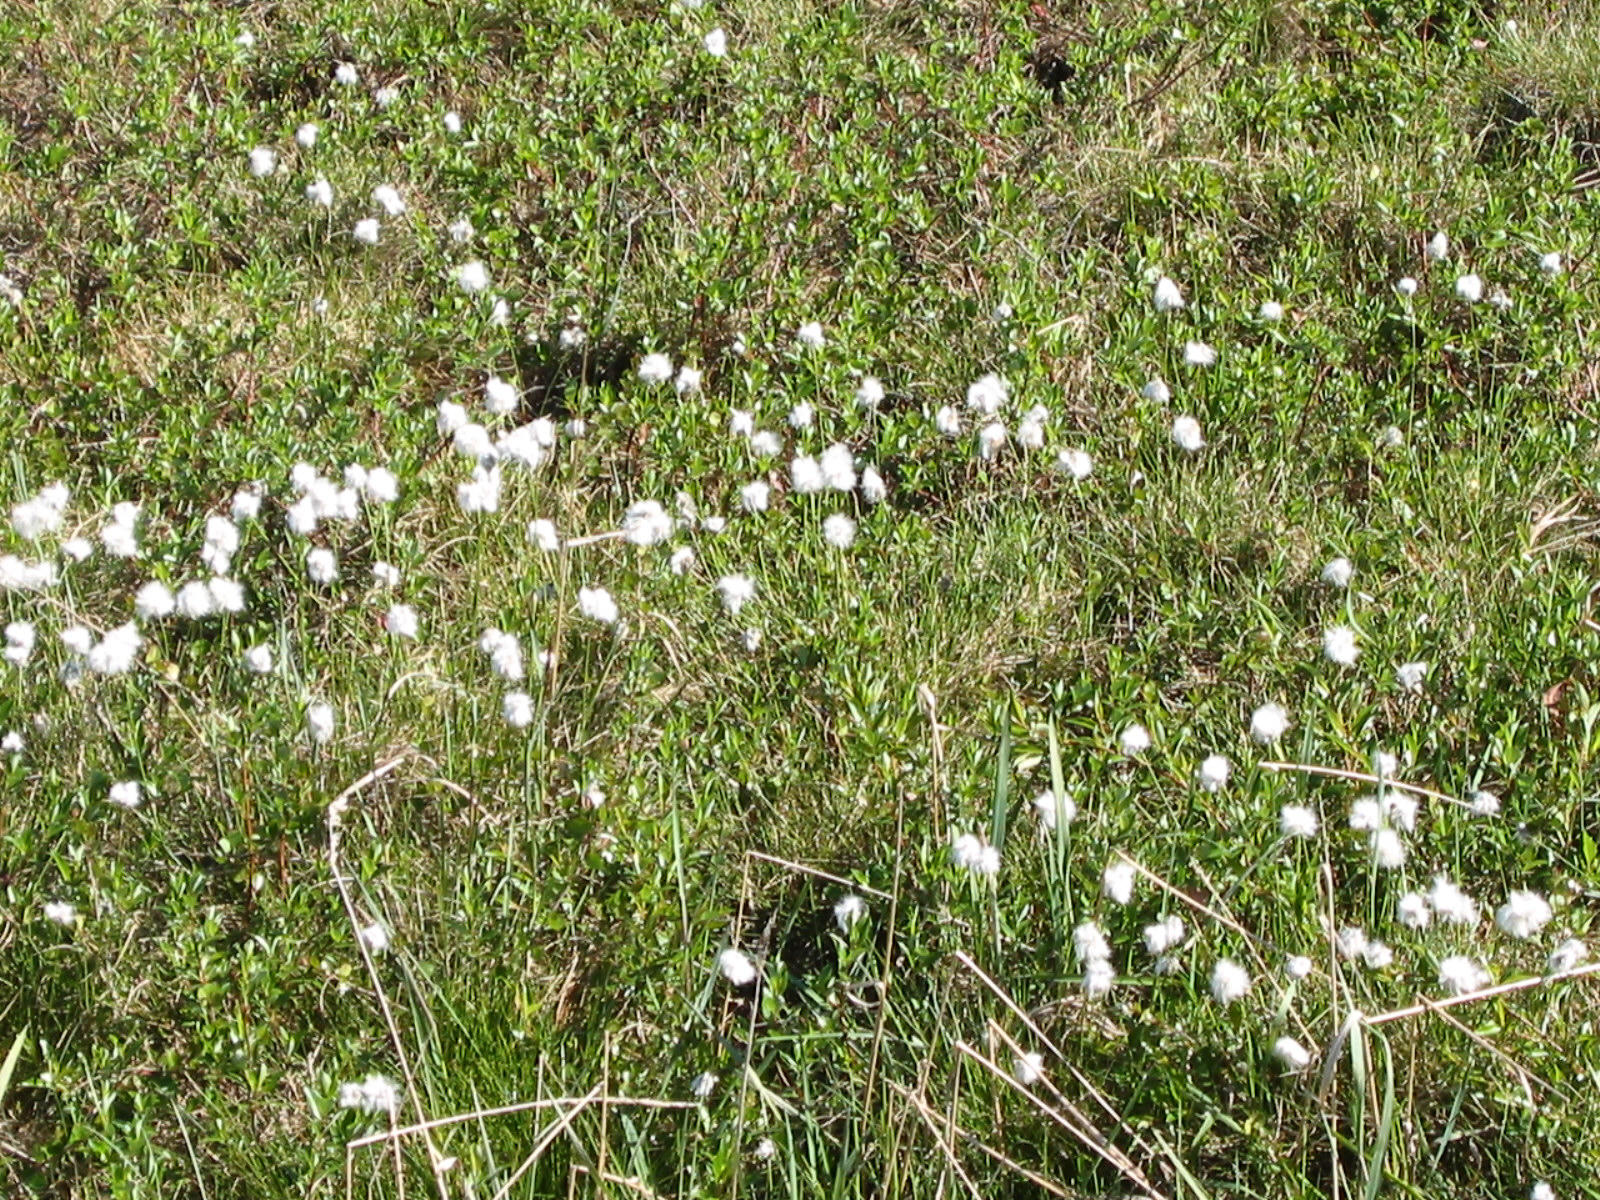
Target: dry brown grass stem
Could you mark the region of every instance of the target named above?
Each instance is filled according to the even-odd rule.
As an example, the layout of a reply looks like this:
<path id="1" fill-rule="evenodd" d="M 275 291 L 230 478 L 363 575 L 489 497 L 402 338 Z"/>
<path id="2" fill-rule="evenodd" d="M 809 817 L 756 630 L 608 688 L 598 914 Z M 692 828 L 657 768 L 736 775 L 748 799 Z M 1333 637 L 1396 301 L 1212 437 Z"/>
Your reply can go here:
<path id="1" fill-rule="evenodd" d="M 565 540 L 562 544 L 564 549 L 575 549 L 607 541 L 615 540 L 625 537 L 624 531 L 614 530 Z"/>
<path id="2" fill-rule="evenodd" d="M 1262 769 L 1278 772 L 1285 771 L 1349 780 L 1432 798 L 1469 809 L 1471 805 L 1457 798 L 1430 788 L 1368 773 L 1308 764 L 1268 761 L 1259 764 Z"/>
<path id="3" fill-rule="evenodd" d="M 888 1086 L 916 1109 L 927 1124 L 936 1121 L 944 1123 L 946 1136 L 952 1141 L 958 1139 L 965 1144 L 975 1147 L 1003 1166 L 1019 1175 L 1042 1190 L 1066 1200 L 1075 1200 L 1075 1195 L 1054 1181 L 1018 1163 L 1001 1152 L 985 1143 L 975 1135 L 938 1113 L 921 1098 L 905 1086 L 889 1081 Z M 939 1130 L 934 1130 L 935 1139 L 939 1140 Z"/>
<path id="4" fill-rule="evenodd" d="M 503 1200 L 524 1174 L 534 1166 L 551 1144 L 567 1130 L 577 1118 L 602 1092 L 602 1085 L 597 1086 L 548 1126 L 523 1162 L 494 1195 L 491 1200 Z"/>
<path id="5" fill-rule="evenodd" d="M 1063 1050 L 1053 1042 L 1033 1020 L 997 982 L 985 972 L 963 951 L 956 951 L 955 958 L 976 975 L 1013 1014 L 1017 1016 L 1034 1035 L 1068 1070 L 1073 1077 L 1090 1095 L 1105 1113 L 1136 1141 L 1145 1152 L 1150 1151 L 1125 1124 L 1121 1116 L 1104 1095 L 1070 1060 Z"/>
<path id="6" fill-rule="evenodd" d="M 938 1125 L 945 1121 L 926 1101 L 901 1085 L 887 1081 L 889 1087 L 908 1102 L 928 1129 L 935 1144 L 944 1156 L 950 1168 L 963 1183 L 974 1200 L 983 1200 L 982 1195 L 947 1143 L 948 1129 L 942 1132 Z"/>
<path id="7" fill-rule="evenodd" d="M 350 802 L 367 788 L 391 774 L 414 754 L 406 749 L 375 767 L 342 791 L 327 807 L 328 859 L 330 873 L 342 900 L 355 942 L 375 992 L 383 1019 L 406 1086 L 407 1094 L 419 1123 L 426 1127 L 427 1118 L 399 1029 L 380 975 L 361 932 L 362 927 L 339 856 L 344 814 Z M 436 1187 L 441 1200 L 449 1200 L 443 1159 L 427 1129 L 422 1128 Z M 403 1167 L 398 1158 L 399 1141 L 395 1141 L 397 1188 L 404 1189 Z M 347 1149 L 346 1193 L 350 1191 L 350 1153 Z"/>
<path id="8" fill-rule="evenodd" d="M 1365 1025 L 1377 1026 L 1435 1011 L 1540 987 L 1555 983 L 1600 973 L 1600 963 L 1593 963 L 1567 971 L 1549 975 L 1530 977 L 1439 1000 L 1422 1000 L 1413 1005 L 1366 1017 Z"/>
<path id="9" fill-rule="evenodd" d="M 1146 868 L 1125 852 L 1118 850 L 1117 856 L 1131 866 L 1142 876 L 1179 901 L 1243 937 L 1253 944 L 1266 945 L 1264 941 L 1235 921 L 1172 885 Z"/>
<path id="10" fill-rule="evenodd" d="M 1453 1027 L 1473 1042 L 1507 1064 L 1515 1075 L 1522 1087 L 1530 1111 L 1538 1108 L 1531 1083 L 1537 1082 L 1551 1092 L 1561 1091 L 1547 1081 L 1529 1071 L 1516 1060 L 1484 1036 L 1469 1028 L 1456 1018 L 1435 1004 L 1429 1004 L 1429 1011 L 1435 1018 Z"/>
<path id="11" fill-rule="evenodd" d="M 994 1077 L 1025 1098 L 1044 1115 L 1069 1133 L 1089 1150 L 1118 1170 L 1147 1196 L 1160 1200 L 1163 1196 L 1134 1163 L 1102 1137 L 1090 1126 L 1080 1126 L 1067 1116 L 1045 1102 L 1029 1088 L 1025 1087 L 1006 1071 L 964 1041 L 958 1041 L 954 1044 L 957 1051 L 980 1065 Z"/>
<path id="12" fill-rule="evenodd" d="M 518 1103 L 456 1114 L 357 1138 L 347 1143 L 350 1148 L 358 1148 L 430 1130 L 452 1126 L 463 1122 L 524 1112 L 563 1107 L 580 1103 L 582 1097 L 558 1097 Z M 677 1101 L 643 1097 L 612 1096 L 602 1093 L 600 1100 L 605 1106 L 663 1109 L 693 1109 L 698 1106 L 692 1101 Z"/>
<path id="13" fill-rule="evenodd" d="M 1064 1113 L 1095 1139 L 1105 1157 L 1131 1178 L 1144 1181 L 1143 1185 L 1155 1190 L 1143 1172 L 1127 1153 L 1110 1141 L 1076 1105 L 1060 1090 L 1049 1072 L 1044 1072 L 1039 1085 L 1049 1092 Z M 1145 1154 L 1154 1157 L 1150 1148 L 1110 1106 L 1099 1091 L 1087 1084 L 1082 1075 L 1072 1068 L 1074 1077 L 1087 1085 L 1099 1104 L 1110 1113 L 1119 1130 L 1128 1135 Z M 987 1024 L 991 1036 L 1003 1042 L 1015 1057 L 1020 1057 L 1024 1050 L 1008 1033 L 991 1018 Z"/>
<path id="14" fill-rule="evenodd" d="M 747 857 L 782 866 L 791 870 L 835 883 L 855 891 L 863 892 L 881 900 L 888 901 L 892 900 L 891 894 L 844 878 L 813 867 L 755 850 L 746 850 Z"/>

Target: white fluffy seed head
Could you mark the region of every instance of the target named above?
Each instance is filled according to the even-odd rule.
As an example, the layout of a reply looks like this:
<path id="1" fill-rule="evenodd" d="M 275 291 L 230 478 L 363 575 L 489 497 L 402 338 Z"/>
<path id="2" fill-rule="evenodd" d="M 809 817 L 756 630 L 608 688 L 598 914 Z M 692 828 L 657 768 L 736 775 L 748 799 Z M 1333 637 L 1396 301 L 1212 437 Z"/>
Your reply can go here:
<path id="1" fill-rule="evenodd" d="M 1109 943 L 1102 929 L 1094 921 L 1084 921 L 1073 929 L 1073 940 L 1074 952 L 1080 964 L 1086 965 L 1095 961 L 1109 960 L 1111 951 Z"/>
<path id="2" fill-rule="evenodd" d="M 1310 807 L 1290 804 L 1283 806 L 1280 812 L 1280 831 L 1284 837 L 1306 839 L 1316 836 L 1319 826 L 1319 821 L 1315 810 Z"/>
<path id="3" fill-rule="evenodd" d="M 1481 789 L 1474 792 L 1470 799 L 1470 813 L 1477 818 L 1490 818 L 1498 815 L 1501 809 L 1501 802 L 1498 796 L 1489 791 Z"/>
<path id="4" fill-rule="evenodd" d="M 853 545 L 857 532 L 856 522 L 846 514 L 836 513 L 825 519 L 823 523 L 824 539 L 832 546 L 841 550 L 847 550 Z"/>
<path id="5" fill-rule="evenodd" d="M 1404 865 L 1406 858 L 1406 849 L 1398 833 L 1393 828 L 1381 828 L 1371 833 L 1369 840 L 1374 862 L 1378 867 L 1387 870 L 1397 869 Z"/>
<path id="6" fill-rule="evenodd" d="M 534 715 L 531 697 L 526 692 L 515 691 L 506 693 L 502 701 L 502 715 L 507 724 L 518 730 L 527 728 L 532 722 Z"/>
<path id="7" fill-rule="evenodd" d="M 756 583 L 748 576 L 741 574 L 723 575 L 718 581 L 717 589 L 723 605 L 730 615 L 737 616 L 744 606 L 753 599 L 756 593 Z"/>
<path id="8" fill-rule="evenodd" d="M 870 505 L 876 505 L 883 502 L 887 496 L 887 484 L 875 467 L 869 465 L 863 468 L 860 475 L 859 485 L 863 500 Z"/>
<path id="9" fill-rule="evenodd" d="M 1505 902 L 1496 910 L 1495 917 L 1496 925 L 1509 936 L 1520 939 L 1532 938 L 1551 919 L 1552 911 L 1548 902 L 1537 893 L 1526 890 L 1517 890 L 1509 893 Z"/>
<path id="10" fill-rule="evenodd" d="M 605 625 L 614 625 L 618 622 L 619 612 L 618 607 L 608 590 L 604 588 L 579 587 L 577 601 L 580 614 L 589 619 Z"/>
<path id="11" fill-rule="evenodd" d="M 1296 1073 L 1304 1071 L 1311 1063 L 1311 1056 L 1308 1050 L 1292 1037 L 1283 1034 L 1275 1040 L 1272 1050 L 1273 1057 L 1289 1072 Z"/>
<path id="12" fill-rule="evenodd" d="M 1068 448 L 1058 452 L 1056 458 L 1056 469 L 1071 476 L 1074 480 L 1083 481 L 1091 476 L 1093 469 L 1093 459 L 1087 452 L 1076 448 Z"/>
<path id="13" fill-rule="evenodd" d="M 767 511 L 770 503 L 770 485 L 764 481 L 758 480 L 745 485 L 740 491 L 740 503 L 747 512 L 756 513 Z"/>
<path id="14" fill-rule="evenodd" d="M 211 598 L 211 589 L 196 578 L 178 589 L 178 615 L 191 621 L 199 621 L 217 610 Z"/>
<path id="15" fill-rule="evenodd" d="M 843 443 L 834 443 L 828 447 L 820 457 L 818 464 L 821 471 L 824 484 L 827 488 L 842 492 L 852 491 L 856 487 L 857 477 L 854 465 L 854 455 L 849 446 Z"/>
<path id="16" fill-rule="evenodd" d="M 809 455 L 797 455 L 790 463 L 791 486 L 797 495 L 816 494 L 825 488 L 825 479 L 821 468 L 816 459 Z"/>
<path id="17" fill-rule="evenodd" d="M 1202 449 L 1206 444 L 1199 422 L 1193 416 L 1181 415 L 1174 419 L 1171 429 L 1172 440 L 1185 452 L 1194 453 Z"/>
<path id="18" fill-rule="evenodd" d="M 317 702 L 310 705 L 305 712 L 308 732 L 314 744 L 322 745 L 328 743 L 332 738 L 335 726 L 335 713 L 331 706 L 324 702 Z"/>
<path id="19" fill-rule="evenodd" d="M 1432 912 L 1426 896 L 1420 892 L 1412 891 L 1402 895 L 1396 903 L 1396 918 L 1403 927 L 1415 930 L 1425 929 L 1431 924 Z"/>
<path id="20" fill-rule="evenodd" d="M 1231 763 L 1224 755 L 1214 754 L 1203 760 L 1197 771 L 1197 780 L 1202 789 L 1212 793 L 1219 792 L 1227 783 L 1231 773 Z"/>
<path id="21" fill-rule="evenodd" d="M 1143 931 L 1143 940 L 1146 951 L 1153 957 L 1163 956 L 1178 948 L 1183 942 L 1186 935 L 1186 930 L 1183 920 L 1177 914 L 1168 914 L 1159 921 L 1146 926 Z"/>
<path id="22" fill-rule="evenodd" d="M 1429 669 L 1429 663 L 1417 661 L 1401 664 L 1396 670 L 1396 684 L 1403 691 L 1416 694 L 1421 692 Z"/>
<path id="23" fill-rule="evenodd" d="M 1077 816 L 1077 806 L 1072 798 L 1064 794 L 1058 797 L 1052 790 L 1044 790 L 1031 803 L 1039 821 L 1042 832 L 1053 832 L 1058 828 L 1071 823 Z"/>
<path id="24" fill-rule="evenodd" d="M 1323 655 L 1332 663 L 1342 666 L 1352 666 L 1360 655 L 1354 630 L 1345 625 L 1336 625 L 1325 629 L 1323 636 Z"/>
<path id="25" fill-rule="evenodd" d="M 851 893 L 840 898 L 834 905 L 833 912 L 836 924 L 842 933 L 848 935 L 855 925 L 867 916 L 867 905 L 861 896 Z"/>
<path id="26" fill-rule="evenodd" d="M 1559 943 L 1547 958 L 1547 971 L 1551 974 L 1558 974 L 1570 971 L 1584 964 L 1588 959 L 1589 953 L 1585 943 L 1573 938 L 1568 938 Z"/>
<path id="27" fill-rule="evenodd" d="M 989 373 L 970 384 L 966 394 L 966 402 L 968 409 L 987 417 L 993 417 L 1009 402 L 1010 384 L 996 373 Z"/>
<path id="28" fill-rule="evenodd" d="M 1480 906 L 1456 884 L 1443 875 L 1435 876 L 1428 894 L 1428 902 L 1441 923 L 1468 926 L 1476 925 L 1480 917 Z"/>
<path id="29" fill-rule="evenodd" d="M 650 385 L 666 383 L 672 378 L 673 370 L 670 358 L 663 353 L 649 353 L 642 358 L 637 369 L 638 378 L 645 383 Z"/>
<path id="30" fill-rule="evenodd" d="M 731 947 L 722 951 L 718 958 L 718 968 L 723 977 L 734 987 L 744 987 L 754 982 L 760 973 L 750 958 L 740 950 Z"/>
<path id="31" fill-rule="evenodd" d="M 1250 725 L 1250 733 L 1253 740 L 1262 745 L 1270 745 L 1278 741 L 1287 730 L 1289 723 L 1288 714 L 1283 707 L 1275 703 L 1268 703 L 1260 706 L 1253 712 Z"/>
<path id="32" fill-rule="evenodd" d="M 1489 984 L 1489 975 L 1474 959 L 1464 955 L 1454 955 L 1444 959 L 1439 963 L 1438 978 L 1440 986 L 1450 995 L 1462 995 L 1482 989 Z"/>
<path id="33" fill-rule="evenodd" d="M 374 188 L 371 194 L 371 203 L 380 208 L 390 217 L 397 217 L 403 215 L 407 210 L 406 204 L 399 192 L 392 184 L 381 184 Z"/>
<path id="34" fill-rule="evenodd" d="M 1134 865 L 1122 859 L 1117 859 L 1107 865 L 1102 875 L 1102 892 L 1117 905 L 1127 905 L 1131 900 L 1137 875 Z"/>
<path id="35" fill-rule="evenodd" d="M 124 809 L 136 809 L 143 803 L 142 786 L 136 781 L 122 781 L 111 784 L 107 795 L 110 802 Z"/>
<path id="36" fill-rule="evenodd" d="M 1137 757 L 1149 749 L 1152 743 L 1151 735 L 1143 724 L 1133 723 L 1124 728 L 1118 736 L 1119 751 L 1126 757 Z"/>
<path id="37" fill-rule="evenodd" d="M 980 459 L 984 461 L 992 461 L 996 459 L 1005 446 L 1008 436 L 1005 425 L 998 421 L 991 421 L 983 426 L 978 432 L 978 451 Z"/>
<path id="38" fill-rule="evenodd" d="M 393 604 L 387 611 L 384 620 L 385 627 L 390 636 L 406 640 L 414 640 L 418 637 L 420 622 L 417 612 L 413 606 L 401 603 Z"/>
<path id="39" fill-rule="evenodd" d="M 1115 971 L 1108 959 L 1093 959 L 1085 965 L 1082 983 L 1085 996 L 1090 999 L 1099 999 L 1109 994 L 1115 982 Z"/>
<path id="40" fill-rule="evenodd" d="M 1219 1005 L 1230 1005 L 1242 999 L 1251 989 L 1251 980 L 1247 970 L 1230 959 L 1224 958 L 1217 961 L 1213 968 L 1210 979 L 1210 990 L 1213 998 Z"/>
<path id="41" fill-rule="evenodd" d="M 674 532 L 675 523 L 662 504 L 654 500 L 643 500 L 633 504 L 624 513 L 621 524 L 624 540 L 631 544 L 643 547 L 655 546 L 669 539 Z"/>
<path id="42" fill-rule="evenodd" d="M 1016 1056 L 1013 1066 L 1013 1076 L 1020 1085 L 1030 1088 L 1044 1077 L 1044 1069 L 1042 1055 L 1036 1052 L 1029 1052 Z"/>
<path id="43" fill-rule="evenodd" d="M 452 271 L 452 276 L 457 286 L 464 292 L 470 295 L 480 294 L 490 288 L 491 280 L 487 267 L 482 261 L 474 259 L 458 265 Z"/>

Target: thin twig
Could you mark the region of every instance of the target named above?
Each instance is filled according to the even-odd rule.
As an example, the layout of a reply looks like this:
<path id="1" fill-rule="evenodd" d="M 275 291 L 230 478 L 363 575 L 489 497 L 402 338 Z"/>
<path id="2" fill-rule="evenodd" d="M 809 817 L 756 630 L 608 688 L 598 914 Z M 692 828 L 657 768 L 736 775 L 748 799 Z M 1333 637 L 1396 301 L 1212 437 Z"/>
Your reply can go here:
<path id="1" fill-rule="evenodd" d="M 565 540 L 562 544 L 564 549 L 579 548 L 593 544 L 619 539 L 625 536 L 624 532 L 620 530 L 614 530 Z"/>
<path id="2" fill-rule="evenodd" d="M 351 800 L 366 788 L 393 772 L 411 756 L 407 750 L 380 764 L 345 789 L 328 805 L 326 818 L 328 833 L 328 861 L 331 875 L 339 893 L 354 936 L 355 943 L 373 986 L 390 1039 L 407 1088 L 407 1093 L 419 1122 L 426 1126 L 427 1118 L 403 1042 L 378 970 L 361 932 L 362 928 L 339 857 L 344 814 Z M 449 1200 L 441 1156 L 426 1127 L 422 1129 L 436 1186 L 441 1200 Z M 403 1171 L 398 1160 L 399 1142 L 394 1142 L 397 1159 L 398 1186 L 403 1189 Z"/>
<path id="3" fill-rule="evenodd" d="M 934 1121 L 943 1119 L 923 1099 L 891 1080 L 886 1080 L 887 1085 L 909 1102 L 927 1127 L 935 1144 L 944 1155 L 949 1165 L 965 1185 L 975 1200 L 984 1200 L 975 1185 L 960 1164 L 936 1125 Z"/>
<path id="4" fill-rule="evenodd" d="M 1372 1027 L 1415 1016 L 1438 1009 L 1442 1009 L 1590 975 L 1600 972 L 1600 963 L 1593 963 L 1567 971 L 1550 975 L 1530 977 L 1435 1001 L 1425 999 L 1417 1004 L 1364 1018 L 1365 1023 Z"/>
<path id="5" fill-rule="evenodd" d="M 1041 1112 L 1070 1133 L 1086 1147 L 1121 1172 L 1147 1194 L 1160 1200 L 1161 1195 L 1138 1167 L 1108 1144 L 1093 1131 L 1080 1128 L 1059 1111 L 1049 1105 L 1015 1079 L 1013 1075 L 1003 1070 L 964 1041 L 954 1043 L 956 1050 L 981 1065 L 995 1077 L 1022 1095 Z"/>
<path id="6" fill-rule="evenodd" d="M 1163 880 L 1123 851 L 1117 850 L 1118 857 L 1133 867 L 1136 871 L 1181 902 L 1240 935 L 1254 946 L 1275 950 L 1272 944 L 1254 934 L 1232 919 Z"/>
<path id="7" fill-rule="evenodd" d="M 1124 1151 L 1098 1130 L 1090 1120 L 1056 1085 L 1050 1073 L 1045 1071 L 1039 1081 L 1051 1094 L 1064 1112 L 1096 1141 L 1105 1157 L 1131 1178 L 1144 1181 L 1144 1185 L 1153 1189 L 1143 1171 Z M 987 1024 L 991 1032 L 1005 1043 L 1013 1056 L 1020 1057 L 1024 1050 L 992 1017 Z M 1120 1118 L 1114 1116 L 1119 1127 L 1130 1133 Z M 1010 1081 L 1018 1087 L 1024 1086 L 1013 1076 Z M 1141 1142 L 1140 1146 L 1148 1154 L 1150 1149 Z M 1031 1089 L 1028 1094 L 1037 1098 Z"/>
<path id="8" fill-rule="evenodd" d="M 592 1091 L 550 1125 L 542 1134 L 525 1160 L 494 1195 L 492 1200 L 502 1200 L 522 1177 L 538 1160 L 553 1141 L 563 1133 L 601 1092 L 601 1085 L 597 1085 Z"/>
<path id="9" fill-rule="evenodd" d="M 747 850 L 745 854 L 749 857 L 786 867 L 797 872 L 823 879 L 873 896 L 886 901 L 893 900 L 891 894 L 865 885 L 860 884 L 822 870 L 755 850 Z"/>
<path id="10" fill-rule="evenodd" d="M 1063 1050 L 1052 1041 L 1029 1015 L 986 973 L 963 951 L 957 950 L 953 956 L 976 975 L 1010 1011 L 1014 1013 L 1052 1054 L 1069 1070 L 1075 1080 L 1088 1091 L 1106 1114 L 1126 1132 L 1149 1154 L 1149 1149 L 1132 1130 L 1127 1128 L 1121 1116 L 1103 1095 L 1073 1063 Z"/>
<path id="11" fill-rule="evenodd" d="M 560 1097 L 524 1102 L 437 1118 L 418 1124 L 396 1128 L 386 1132 L 367 1135 L 346 1143 L 353 1149 L 425 1131 L 449 1126 L 477 1119 L 550 1108 L 556 1108 L 579 1103 L 581 1097 Z M 693 1102 L 619 1096 L 602 1096 L 603 1102 L 613 1107 L 634 1107 L 664 1109 L 693 1109 L 699 1106 Z"/>
<path id="12" fill-rule="evenodd" d="M 924 1116 L 944 1121 L 952 1139 L 960 1138 L 964 1143 L 974 1146 L 998 1162 L 1022 1176 L 1040 1188 L 1066 1200 L 1075 1200 L 1074 1195 L 1055 1182 L 1021 1165 L 982 1141 L 975 1135 L 938 1114 L 924 1103 L 920 1107 Z M 914 1105 L 919 1102 L 910 1089 L 893 1081 L 886 1081 L 887 1085 L 901 1097 Z"/>
<path id="13" fill-rule="evenodd" d="M 866 1083 L 863 1094 L 863 1105 L 866 1112 L 871 1112 L 872 1096 L 875 1089 L 881 1048 L 887 1021 L 890 989 L 894 973 L 894 959 L 902 864 L 904 860 L 904 797 L 897 804 L 895 861 L 889 917 L 883 957 L 883 976 Z"/>
<path id="14" fill-rule="evenodd" d="M 1285 771 L 1350 780 L 1407 792 L 1440 800 L 1470 810 L 1472 805 L 1457 798 L 1430 788 L 1368 773 L 1315 765 L 1268 761 L 1257 764 L 1263 769 L 1279 772 Z"/>
<path id="15" fill-rule="evenodd" d="M 1537 1108 L 1537 1103 L 1529 1080 L 1538 1082 L 1550 1092 L 1570 1095 L 1540 1076 L 1533 1074 L 1508 1053 L 1435 1004 L 1430 1004 L 1429 1011 L 1436 1018 L 1446 1023 L 1478 1045 L 1504 1061 L 1517 1076 L 1523 1087 L 1530 1109 Z"/>
<path id="16" fill-rule="evenodd" d="M 187 1127 L 187 1123 L 183 1117 L 181 1104 L 174 1103 L 174 1108 L 190 1160 L 195 1172 L 196 1186 L 200 1196 L 200 1200 L 210 1200 L 208 1195 L 196 1153 Z"/>

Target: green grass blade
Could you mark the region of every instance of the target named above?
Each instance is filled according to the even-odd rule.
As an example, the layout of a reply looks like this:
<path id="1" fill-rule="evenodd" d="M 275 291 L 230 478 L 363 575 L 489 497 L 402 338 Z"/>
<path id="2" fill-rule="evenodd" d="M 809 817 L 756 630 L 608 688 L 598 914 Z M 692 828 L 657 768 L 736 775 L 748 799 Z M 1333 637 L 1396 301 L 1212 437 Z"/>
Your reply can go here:
<path id="1" fill-rule="evenodd" d="M 1010 714 L 1008 705 L 1002 722 L 999 753 L 996 765 L 991 812 L 991 824 L 990 841 L 997 849 L 1003 849 L 1007 826 L 1011 761 L 1011 735 Z"/>
<path id="2" fill-rule="evenodd" d="M 1384 1090 L 1378 1127 L 1372 1153 L 1367 1163 L 1364 1200 L 1375 1200 L 1382 1183 L 1384 1162 L 1389 1144 L 1395 1117 L 1395 1088 L 1392 1052 L 1383 1036 L 1374 1032 L 1373 1037 L 1382 1051 L 1384 1074 Z"/>
<path id="3" fill-rule="evenodd" d="M 30 1026 L 25 1026 L 17 1034 L 4 1061 L 0 1066 L 0 1103 L 3 1103 L 8 1092 L 10 1083 L 24 1045 L 30 1030 Z"/>

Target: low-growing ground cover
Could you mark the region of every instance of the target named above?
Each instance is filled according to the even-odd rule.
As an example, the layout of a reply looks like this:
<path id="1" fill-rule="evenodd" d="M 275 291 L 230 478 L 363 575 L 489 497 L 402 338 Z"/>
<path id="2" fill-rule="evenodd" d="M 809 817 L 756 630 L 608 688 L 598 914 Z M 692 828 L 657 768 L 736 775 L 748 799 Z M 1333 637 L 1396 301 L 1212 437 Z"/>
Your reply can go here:
<path id="1" fill-rule="evenodd" d="M 1595 418 L 1600 14 L 1585 6 L 1367 5 L 1321 0 L 1089 5 L 861 4 L 40 3 L 0 12 L 0 418 L 11 444 L 0 573 L 8 621 L 0 709 L 0 1181 L 17 1196 L 1597 1196 L 1591 909 L 1600 883 L 1596 822 Z"/>

